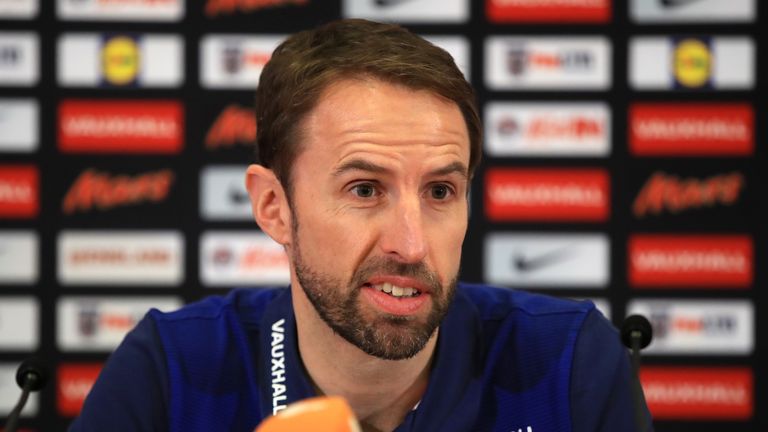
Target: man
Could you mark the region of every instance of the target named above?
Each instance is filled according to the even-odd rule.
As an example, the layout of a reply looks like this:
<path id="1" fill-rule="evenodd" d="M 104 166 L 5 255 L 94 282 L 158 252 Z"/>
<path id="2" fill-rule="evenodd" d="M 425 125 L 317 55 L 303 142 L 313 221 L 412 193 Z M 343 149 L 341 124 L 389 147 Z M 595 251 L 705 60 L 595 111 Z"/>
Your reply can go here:
<path id="1" fill-rule="evenodd" d="M 317 395 L 340 395 L 347 399 L 365 431 L 634 431 L 628 357 L 611 325 L 587 302 L 577 303 L 519 292 L 457 283 L 462 245 L 467 226 L 469 182 L 481 156 L 481 128 L 473 92 L 447 53 L 397 26 L 348 19 L 294 35 L 277 48 L 262 75 L 256 98 L 260 165 L 249 166 L 246 179 L 255 218 L 261 229 L 284 247 L 290 259 L 291 287 L 278 290 L 235 290 L 225 298 L 210 298 L 172 313 L 150 312 L 110 358 L 71 430 L 251 431 L 264 418 L 301 399 Z"/>

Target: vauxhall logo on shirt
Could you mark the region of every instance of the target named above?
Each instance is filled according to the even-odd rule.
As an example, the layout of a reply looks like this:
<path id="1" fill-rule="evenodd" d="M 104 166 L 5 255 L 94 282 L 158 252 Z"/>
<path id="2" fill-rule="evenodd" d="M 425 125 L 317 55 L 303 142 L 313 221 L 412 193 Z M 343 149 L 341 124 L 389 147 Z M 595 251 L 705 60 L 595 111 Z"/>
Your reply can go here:
<path id="1" fill-rule="evenodd" d="M 285 319 L 280 319 L 272 324 L 271 329 L 271 378 L 273 415 L 287 408 L 287 390 L 286 377 L 285 354 Z"/>

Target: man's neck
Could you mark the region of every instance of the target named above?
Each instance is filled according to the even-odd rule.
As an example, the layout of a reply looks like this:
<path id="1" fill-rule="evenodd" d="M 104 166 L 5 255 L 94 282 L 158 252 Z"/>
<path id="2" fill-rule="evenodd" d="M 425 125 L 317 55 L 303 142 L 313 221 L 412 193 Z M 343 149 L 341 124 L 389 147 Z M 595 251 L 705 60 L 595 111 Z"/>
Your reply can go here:
<path id="1" fill-rule="evenodd" d="M 302 292 L 294 292 L 293 299 L 296 318 L 299 350 L 301 358 L 311 380 L 320 394 L 341 396 L 346 398 L 365 430 L 391 431 L 396 428 L 421 399 L 427 387 L 431 363 L 437 342 L 437 331 L 422 350 L 412 358 L 398 361 L 384 360 L 368 355 L 333 332 L 322 320 Z"/>

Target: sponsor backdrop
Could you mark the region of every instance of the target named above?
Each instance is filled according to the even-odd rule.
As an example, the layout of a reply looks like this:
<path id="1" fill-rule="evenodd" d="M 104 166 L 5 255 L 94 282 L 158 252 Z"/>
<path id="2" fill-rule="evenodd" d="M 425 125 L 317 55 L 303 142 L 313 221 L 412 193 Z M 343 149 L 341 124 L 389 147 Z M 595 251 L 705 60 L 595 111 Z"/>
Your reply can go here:
<path id="1" fill-rule="evenodd" d="M 251 161 L 256 127 L 251 104 L 263 65 L 286 35 L 342 16 L 399 22 L 448 50 L 478 91 L 485 124 L 485 158 L 473 183 L 470 227 L 462 270 L 463 279 L 593 301 L 617 324 L 629 313 L 641 312 L 652 320 L 657 335 L 646 354 L 641 378 L 658 431 L 756 431 L 768 423 L 767 327 L 759 311 L 766 309 L 766 210 L 761 198 L 766 183 L 766 37 L 767 7 L 753 0 L 0 0 L 0 418 L 2 422 L 20 394 L 12 378 L 18 362 L 34 354 L 43 358 L 54 374 L 51 384 L 28 403 L 21 426 L 36 431 L 63 430 L 79 409 L 106 357 L 150 307 L 166 310 L 234 287 L 283 285 L 289 280 L 285 252 L 253 224 L 242 172 Z"/>

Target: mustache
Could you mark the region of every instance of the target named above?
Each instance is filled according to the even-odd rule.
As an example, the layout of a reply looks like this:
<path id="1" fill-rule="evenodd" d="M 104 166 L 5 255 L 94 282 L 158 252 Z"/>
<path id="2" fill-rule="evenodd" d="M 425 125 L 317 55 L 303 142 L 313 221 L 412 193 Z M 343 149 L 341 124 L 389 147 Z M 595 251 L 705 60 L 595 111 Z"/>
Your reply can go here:
<path id="1" fill-rule="evenodd" d="M 352 285 L 358 287 L 366 283 L 367 280 L 374 276 L 383 274 L 407 277 L 415 279 L 424 284 L 430 287 L 432 292 L 439 292 L 442 288 L 437 275 L 422 261 L 414 263 L 403 263 L 390 258 L 381 257 L 377 257 L 366 260 L 355 272 L 352 278 Z"/>

